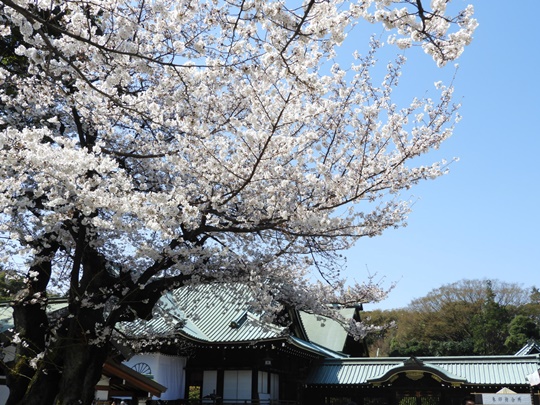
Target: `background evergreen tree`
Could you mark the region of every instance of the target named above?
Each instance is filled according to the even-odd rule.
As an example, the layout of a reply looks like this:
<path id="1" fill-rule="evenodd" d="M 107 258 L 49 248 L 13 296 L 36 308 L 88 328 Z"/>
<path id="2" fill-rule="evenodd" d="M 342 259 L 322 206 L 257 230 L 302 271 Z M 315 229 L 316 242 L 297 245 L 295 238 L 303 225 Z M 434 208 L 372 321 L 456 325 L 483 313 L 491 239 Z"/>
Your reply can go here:
<path id="1" fill-rule="evenodd" d="M 523 315 L 516 315 L 511 321 L 508 328 L 508 336 L 505 341 L 505 345 L 510 352 L 516 352 L 526 344 L 531 339 L 540 339 L 540 329 L 534 320 L 527 316 Z"/>
<path id="2" fill-rule="evenodd" d="M 526 288 L 514 283 L 507 283 L 496 280 L 460 280 L 460 281 L 442 286 L 429 292 L 426 296 L 414 299 L 408 307 L 395 310 L 366 312 L 364 316 L 376 325 L 390 324 L 394 326 L 368 339 L 371 356 L 394 356 L 425 355 L 436 356 L 504 354 L 513 354 L 518 350 L 530 339 L 535 339 L 540 328 L 540 292 L 536 287 Z"/>

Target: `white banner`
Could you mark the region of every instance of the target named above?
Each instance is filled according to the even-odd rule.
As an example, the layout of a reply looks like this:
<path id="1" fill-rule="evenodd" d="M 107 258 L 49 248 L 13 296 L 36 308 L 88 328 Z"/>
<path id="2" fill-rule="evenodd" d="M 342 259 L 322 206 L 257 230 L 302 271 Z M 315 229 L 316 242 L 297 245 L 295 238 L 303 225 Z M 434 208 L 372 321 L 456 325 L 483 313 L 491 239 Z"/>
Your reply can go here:
<path id="1" fill-rule="evenodd" d="M 531 386 L 540 385 L 540 375 L 538 370 L 535 371 L 535 372 L 527 376 L 527 378 Z"/>
<path id="2" fill-rule="evenodd" d="M 532 405 L 531 396 L 530 394 L 482 394 L 482 404 L 487 405 Z"/>

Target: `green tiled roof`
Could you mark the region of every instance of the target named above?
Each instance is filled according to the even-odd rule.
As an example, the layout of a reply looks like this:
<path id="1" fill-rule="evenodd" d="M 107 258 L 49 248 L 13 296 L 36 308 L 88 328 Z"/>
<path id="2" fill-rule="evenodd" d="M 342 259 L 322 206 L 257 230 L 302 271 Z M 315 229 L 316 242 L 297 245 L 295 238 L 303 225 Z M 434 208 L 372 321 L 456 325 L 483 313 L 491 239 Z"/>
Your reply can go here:
<path id="1" fill-rule="evenodd" d="M 182 335 L 198 341 L 213 343 L 236 342 L 246 342 L 276 338 L 283 335 L 285 328 L 262 321 L 260 315 L 250 310 L 249 300 L 252 296 L 247 286 L 239 284 L 214 284 L 190 286 L 180 288 L 165 296 L 158 302 L 153 318 L 147 321 L 139 321 L 123 325 L 129 335 L 143 338 L 149 335 L 164 337 L 178 335 Z"/>
<path id="2" fill-rule="evenodd" d="M 399 373 L 414 370 L 421 371 L 437 375 L 441 379 L 450 382 L 477 385 L 519 385 L 528 384 L 527 376 L 536 371 L 540 366 L 540 354 L 522 356 L 450 357 L 393 358 L 355 358 L 336 360 L 325 360 L 316 368 L 312 372 L 307 381 L 307 385 L 355 385 L 370 384 L 388 381 L 395 375 Z"/>
<path id="3" fill-rule="evenodd" d="M 244 344 L 249 345 L 259 342 L 265 342 L 288 345 L 292 348 L 311 353 L 317 357 L 340 358 L 344 356 L 314 342 L 308 342 L 290 335 L 286 328 L 266 321 L 260 314 L 252 310 L 250 303 L 254 296 L 248 286 L 241 284 L 209 284 L 183 287 L 163 296 L 157 303 L 150 321 L 139 320 L 118 325 L 125 336 L 149 342 L 162 339 L 186 338 L 195 342 L 211 344 Z M 8 302 L 0 304 L 0 333 L 13 327 L 13 312 Z M 51 313 L 67 307 L 66 299 L 56 300 L 49 300 L 47 311 Z"/>
<path id="4" fill-rule="evenodd" d="M 253 299 L 253 293 L 248 286 L 241 284 L 212 284 L 182 287 L 162 297 L 159 301 L 154 311 L 153 318 L 147 321 L 139 321 L 122 324 L 124 334 L 137 338 L 143 339 L 184 337 L 196 342 L 211 344 L 250 344 L 258 342 L 280 342 L 300 349 L 305 352 L 311 352 L 319 357 L 340 358 L 344 356 L 314 342 L 308 342 L 290 335 L 285 327 L 278 326 L 267 321 L 258 313 L 252 310 L 250 303 Z"/>

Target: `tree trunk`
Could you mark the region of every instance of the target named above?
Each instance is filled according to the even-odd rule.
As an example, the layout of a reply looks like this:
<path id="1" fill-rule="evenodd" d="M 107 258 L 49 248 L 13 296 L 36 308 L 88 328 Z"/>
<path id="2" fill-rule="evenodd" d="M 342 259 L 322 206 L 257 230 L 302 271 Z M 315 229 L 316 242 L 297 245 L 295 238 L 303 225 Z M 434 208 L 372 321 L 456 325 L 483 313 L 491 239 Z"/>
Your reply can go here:
<path id="1" fill-rule="evenodd" d="M 32 369 L 33 374 L 29 382 L 26 374 L 12 373 L 8 383 L 10 394 L 6 405 L 91 405 L 95 396 L 95 387 L 101 376 L 103 365 L 107 358 L 109 352 L 108 345 L 102 346 L 87 345 L 82 342 L 71 342 L 62 340 L 66 347 L 56 349 L 52 359 L 53 353 L 42 361 L 36 370 Z M 56 370 L 52 370 L 47 365 L 51 363 L 55 363 Z M 26 364 L 26 369 L 31 368 Z"/>
<path id="2" fill-rule="evenodd" d="M 59 382 L 58 391 L 54 404 L 57 405 L 91 405 L 95 397 L 95 387 L 100 379 L 104 362 L 105 362 L 109 351 L 104 347 L 90 346 L 81 344 L 72 346 L 66 351 L 62 376 Z"/>
<path id="3" fill-rule="evenodd" d="M 32 302 L 24 300 L 19 300 L 13 307 L 13 316 L 16 327 L 15 333 L 22 343 L 17 344 L 14 360 L 7 363 L 8 368 L 7 380 L 6 382 L 10 390 L 10 395 L 5 405 L 14 405 L 20 403 L 33 380 L 35 371 L 31 366 L 29 362 L 44 350 L 45 340 L 45 333 L 48 322 L 44 307 L 42 307 L 40 302 Z"/>
<path id="4" fill-rule="evenodd" d="M 44 307 L 38 304 L 33 305 L 27 304 L 14 307 L 14 316 L 17 330 L 24 342 L 18 344 L 15 360 L 10 364 L 7 383 L 11 393 L 5 405 L 91 405 L 95 395 L 95 387 L 101 376 L 103 365 L 110 352 L 109 336 L 101 336 L 99 331 L 96 331 L 96 324 L 103 324 L 103 309 L 81 308 L 77 305 L 71 305 L 69 309 L 70 315 L 61 319 L 52 330 L 44 331 L 43 329 L 48 323 Z M 52 339 L 46 340 L 49 333 L 53 333 Z"/>

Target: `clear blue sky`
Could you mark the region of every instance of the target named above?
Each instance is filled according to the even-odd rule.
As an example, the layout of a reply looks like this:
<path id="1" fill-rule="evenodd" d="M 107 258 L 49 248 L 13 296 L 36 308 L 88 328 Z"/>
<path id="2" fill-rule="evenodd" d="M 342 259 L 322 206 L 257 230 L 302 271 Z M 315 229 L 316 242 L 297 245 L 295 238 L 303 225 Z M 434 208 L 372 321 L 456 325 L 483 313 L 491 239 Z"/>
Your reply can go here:
<path id="1" fill-rule="evenodd" d="M 380 303 L 365 305 L 366 310 L 406 307 L 412 299 L 424 296 L 434 288 L 463 279 L 496 279 L 528 286 L 540 286 L 540 138 L 539 134 L 540 106 L 540 31 L 537 26 L 540 4 L 539 0 L 528 0 L 515 4 L 500 0 L 453 1 L 460 7 L 470 2 L 474 5 L 479 26 L 473 42 L 466 50 L 458 62 L 460 66 L 455 81 L 456 97 L 463 105 L 460 113 L 463 117 L 454 134 L 434 156 L 459 157 L 460 161 L 451 165 L 450 174 L 436 180 L 423 183 L 404 196 L 416 200 L 406 228 L 387 231 L 383 236 L 360 240 L 354 248 L 347 252 L 347 276 L 362 281 L 370 271 L 386 281 L 387 286 L 392 281 L 399 282 L 388 299 Z M 430 76 L 436 70 L 427 56 L 420 58 L 415 54 L 403 75 Z M 427 90 L 432 80 L 420 84 Z M 438 71 L 440 77 L 448 77 L 447 73 Z"/>

